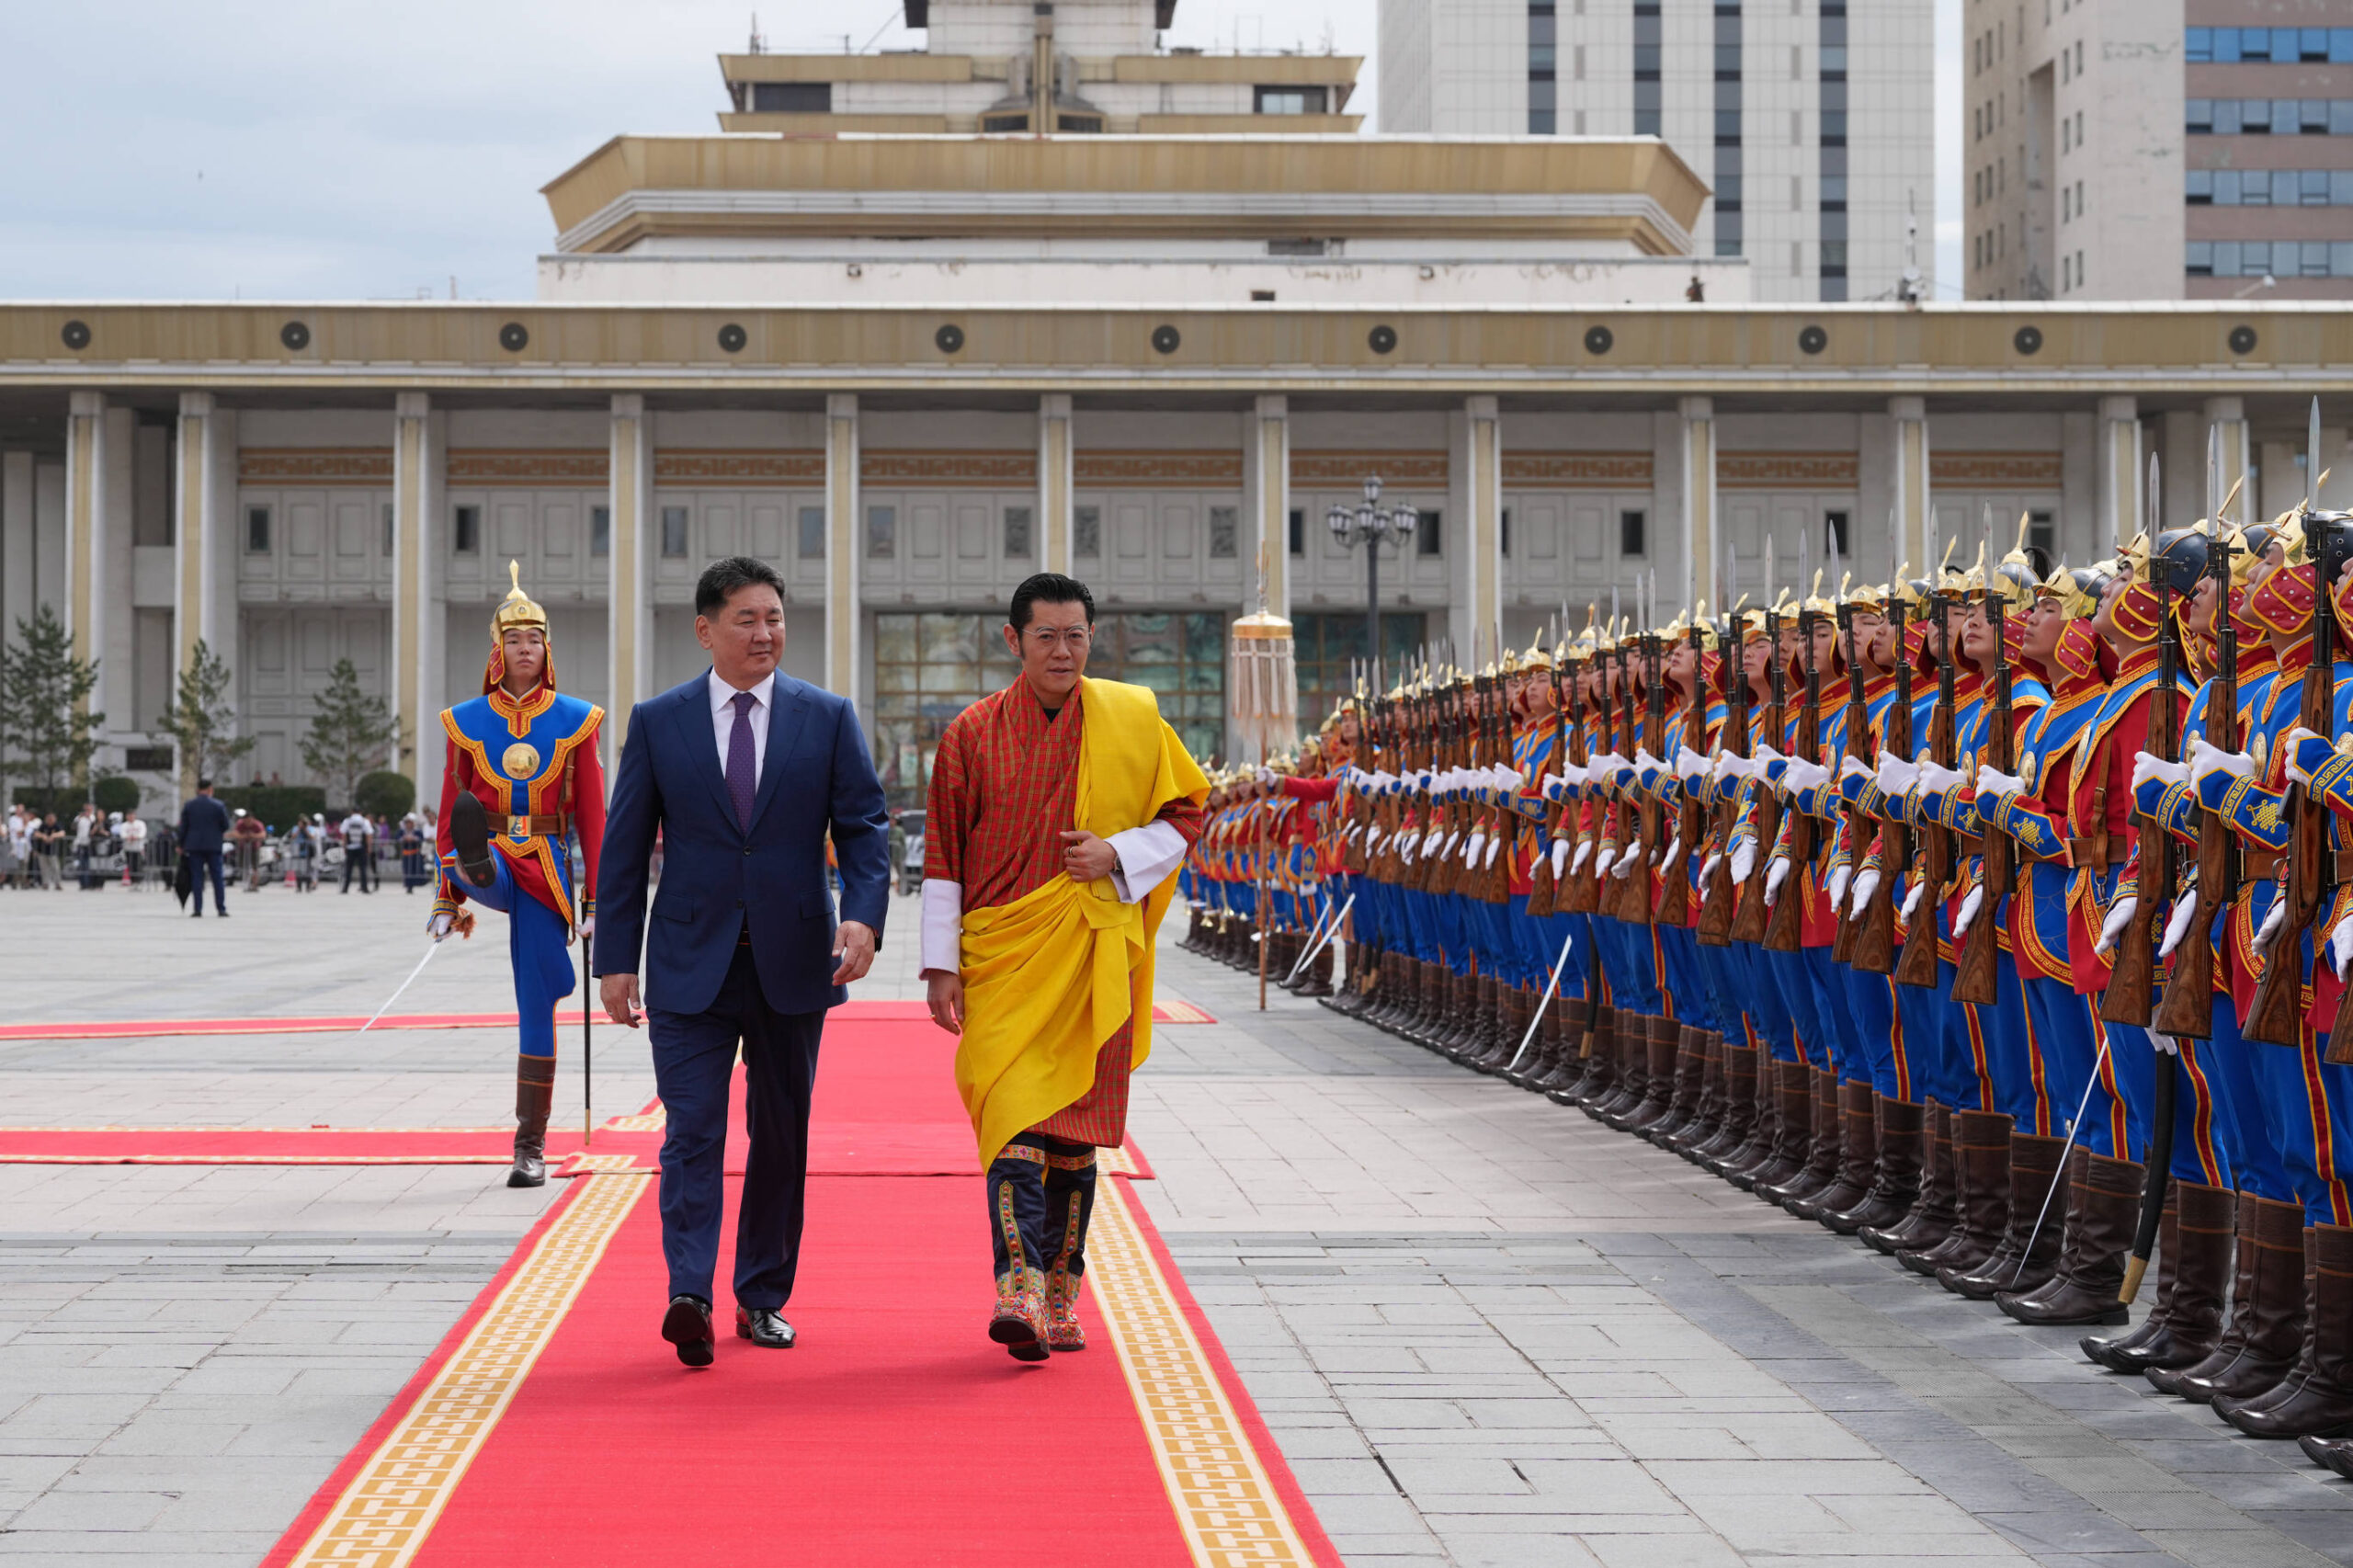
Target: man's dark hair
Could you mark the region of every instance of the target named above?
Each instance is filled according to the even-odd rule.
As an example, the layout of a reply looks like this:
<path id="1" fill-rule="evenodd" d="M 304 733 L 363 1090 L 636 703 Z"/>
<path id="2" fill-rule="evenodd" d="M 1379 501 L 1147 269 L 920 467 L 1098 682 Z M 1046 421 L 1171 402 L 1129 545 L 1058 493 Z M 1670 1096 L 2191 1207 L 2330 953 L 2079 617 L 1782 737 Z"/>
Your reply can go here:
<path id="1" fill-rule="evenodd" d="M 1040 602 L 1060 604 L 1077 603 L 1084 606 L 1087 622 L 1091 627 L 1097 619 L 1097 608 L 1090 591 L 1084 584 L 1070 576 L 1053 573 L 1038 573 L 1025 579 L 1016 590 L 1011 602 L 1009 622 L 1017 632 L 1025 631 L 1030 618 L 1031 606 Z"/>
<path id="2" fill-rule="evenodd" d="M 780 604 L 786 597 L 785 584 L 778 572 L 763 561 L 745 556 L 733 556 L 714 562 L 703 571 L 697 584 L 694 605 L 698 616 L 709 616 L 723 607 L 734 593 L 749 585 L 764 585 L 775 590 Z"/>
<path id="3" fill-rule="evenodd" d="M 199 778 L 197 787 L 199 792 L 208 791 L 214 788 L 214 781 L 208 778 Z"/>

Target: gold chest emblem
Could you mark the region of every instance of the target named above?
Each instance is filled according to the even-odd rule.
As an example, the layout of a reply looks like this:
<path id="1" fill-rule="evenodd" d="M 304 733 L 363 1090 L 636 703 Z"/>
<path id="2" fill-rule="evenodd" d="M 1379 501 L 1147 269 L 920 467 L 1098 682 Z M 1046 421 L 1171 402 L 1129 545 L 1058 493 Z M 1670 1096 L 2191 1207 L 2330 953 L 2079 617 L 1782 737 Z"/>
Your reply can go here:
<path id="1" fill-rule="evenodd" d="M 518 781 L 528 781 L 535 778 L 540 767 L 541 759 L 537 750 L 528 743 L 518 742 L 507 747 L 501 759 L 502 771 L 510 778 Z"/>

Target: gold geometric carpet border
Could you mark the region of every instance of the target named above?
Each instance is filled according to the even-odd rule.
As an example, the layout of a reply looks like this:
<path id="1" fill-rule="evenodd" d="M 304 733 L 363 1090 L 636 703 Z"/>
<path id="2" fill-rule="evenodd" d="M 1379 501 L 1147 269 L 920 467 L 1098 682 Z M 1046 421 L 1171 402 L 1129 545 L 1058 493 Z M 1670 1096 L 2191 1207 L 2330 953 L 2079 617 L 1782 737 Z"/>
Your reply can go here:
<path id="1" fill-rule="evenodd" d="M 1137 1223 L 1121 1182 L 1100 1182 L 1089 1232 L 1086 1276 L 1128 1381 L 1181 1532 L 1196 1562 L 1209 1568 L 1291 1564 L 1313 1568 L 1314 1558 L 1298 1534 L 1265 1467 Z"/>
<path id="2" fill-rule="evenodd" d="M 584 1182 L 415 1403 L 369 1459 L 289 1566 L 359 1564 L 367 1568 L 401 1568 L 420 1550 L 470 1464 L 485 1444 L 621 1224 L 650 1186 L 644 1176 L 613 1175 Z"/>

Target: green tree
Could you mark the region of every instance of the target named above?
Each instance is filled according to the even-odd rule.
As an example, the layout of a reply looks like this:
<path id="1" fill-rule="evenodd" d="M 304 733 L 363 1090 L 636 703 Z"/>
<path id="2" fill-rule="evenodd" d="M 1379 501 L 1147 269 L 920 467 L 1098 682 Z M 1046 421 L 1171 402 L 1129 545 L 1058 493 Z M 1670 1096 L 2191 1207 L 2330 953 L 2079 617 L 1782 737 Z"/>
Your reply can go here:
<path id="1" fill-rule="evenodd" d="M 67 628 L 46 603 L 28 619 L 17 619 L 16 645 L 0 657 L 0 770 L 23 778 L 52 799 L 65 787 L 87 787 L 106 716 L 88 706 L 98 681 L 98 662 L 74 657 Z"/>
<path id="2" fill-rule="evenodd" d="M 149 735 L 159 744 L 170 742 L 176 754 L 182 796 L 192 795 L 199 778 L 210 778 L 226 782 L 233 765 L 255 748 L 258 737 L 236 734 L 236 715 L 231 701 L 234 679 L 227 665 L 200 639 L 196 642 L 192 662 L 179 674 L 174 698 Z"/>
<path id="3" fill-rule="evenodd" d="M 384 761 L 399 733 L 384 700 L 362 692 L 356 668 L 347 657 L 336 663 L 326 688 L 316 698 L 317 710 L 299 745 L 305 767 L 326 781 L 331 807 L 348 809 L 355 801 L 358 778 Z"/>

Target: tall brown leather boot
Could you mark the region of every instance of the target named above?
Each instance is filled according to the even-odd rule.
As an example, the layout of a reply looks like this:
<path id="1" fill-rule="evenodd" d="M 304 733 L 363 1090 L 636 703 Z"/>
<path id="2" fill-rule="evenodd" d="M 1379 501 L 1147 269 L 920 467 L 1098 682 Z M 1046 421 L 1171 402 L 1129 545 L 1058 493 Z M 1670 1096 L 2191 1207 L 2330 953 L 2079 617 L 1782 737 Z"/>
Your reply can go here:
<path id="1" fill-rule="evenodd" d="M 2071 1160 L 2064 1240 L 2058 1264 L 2049 1282 L 2033 1291 L 1998 1293 L 1995 1302 L 2007 1316 L 2032 1325 L 2126 1323 L 2130 1312 L 2119 1298 L 2125 1269 L 2125 1255 L 2132 1243 L 2145 1176 L 2142 1165 L 2079 1151 L 2082 1161 Z"/>
<path id="2" fill-rule="evenodd" d="M 1836 1180 L 1825 1188 L 1805 1199 L 1793 1200 L 1785 1206 L 1799 1219 L 1827 1223 L 1832 1215 L 1842 1212 L 1864 1198 L 1875 1178 L 1877 1163 L 1877 1121 L 1872 1086 L 1867 1082 L 1848 1082 L 1839 1085 L 1841 1120 L 1841 1154 Z"/>
<path id="3" fill-rule="evenodd" d="M 1802 1168 L 1811 1149 L 1813 1094 L 1811 1070 L 1802 1062 L 1774 1062 L 1777 1119 L 1774 1142 L 1768 1158 L 1749 1169 L 1727 1171 L 1725 1179 L 1748 1191 L 1790 1178 Z"/>
<path id="4" fill-rule="evenodd" d="M 1874 1095 L 1874 1108 L 1878 1120 L 1873 1176 L 1863 1197 L 1844 1210 L 1824 1214 L 1822 1221 L 1835 1232 L 1845 1235 L 1897 1223 L 1907 1214 L 1918 1197 L 1926 1152 L 1924 1141 L 1924 1106 L 1915 1102 L 1893 1100 Z"/>
<path id="5" fill-rule="evenodd" d="M 1620 1057 L 1617 1040 L 1620 1013 L 1615 1007 L 1604 1006 L 1598 1009 L 1596 1028 L 1588 1043 L 1586 1072 L 1573 1094 L 1565 1096 L 1563 1102 L 1587 1110 L 1616 1094 Z"/>
<path id="6" fill-rule="evenodd" d="M 2300 1356 L 2290 1374 L 2269 1393 L 2245 1400 L 2215 1399 L 2214 1411 L 2245 1434 L 2261 1438 L 2323 1437 L 2353 1435 L 2353 1227 L 2324 1225 L 2305 1229 L 2308 1271 L 2305 1324 Z"/>
<path id="7" fill-rule="evenodd" d="M 1696 1115 L 1705 1074 L 1706 1057 L 1700 1032 L 1678 1021 L 1674 1028 L 1674 1063 L 1667 1103 L 1663 1114 L 1637 1130 L 1648 1140 L 1665 1148 L 1677 1131 L 1690 1122 Z"/>
<path id="8" fill-rule="evenodd" d="M 1604 1095 L 1580 1100 L 1580 1108 L 1598 1120 L 1639 1102 L 1644 1090 L 1647 1052 L 1647 1016 L 1620 1007 L 1615 1014 L 1615 1027 L 1610 1036 L 1613 1066 L 1608 1091 Z"/>
<path id="9" fill-rule="evenodd" d="M 1684 1083 L 1685 1058 L 1679 1054 L 1677 1094 L 1668 1119 L 1650 1134 L 1661 1146 L 1681 1154 L 1711 1135 L 1721 1119 L 1722 1041 L 1716 1031 L 1688 1028 L 1682 1050 L 1688 1052 L 1689 1091 L 1687 1100 Z"/>
<path id="10" fill-rule="evenodd" d="M 2159 1230 L 2159 1279 L 2156 1304 L 2132 1334 L 2105 1338 L 2087 1336 L 2079 1345 L 2090 1360 L 2128 1374 L 2191 1365 L 2211 1352 L 2222 1332 L 2223 1293 L 2230 1277 L 2236 1194 L 2225 1187 L 2171 1182 Z"/>
<path id="11" fill-rule="evenodd" d="M 1929 1251 L 1941 1244 L 1957 1223 L 1957 1162 L 1954 1147 L 1955 1113 L 1939 1101 L 1923 1101 L 1923 1168 L 1919 1196 L 1904 1216 L 1893 1225 L 1866 1227 L 1856 1233 L 1871 1248 L 1892 1256 L 1907 1251 Z"/>
<path id="12" fill-rule="evenodd" d="M 2237 1218 L 2239 1244 L 2238 1269 L 2230 1325 L 2212 1355 L 2192 1368 L 2150 1370 L 2147 1381 L 2161 1390 L 2199 1403 L 2219 1398 L 2246 1399 L 2271 1389 L 2286 1377 L 2302 1347 L 2304 1298 L 2304 1255 L 2302 1203 L 2269 1200 L 2241 1193 Z"/>
<path id="13" fill-rule="evenodd" d="M 1835 1180 L 1842 1152 L 1840 1106 L 1837 1079 L 1833 1069 L 1809 1068 L 1811 1104 L 1808 1147 L 1799 1170 L 1779 1183 L 1759 1183 L 1754 1190 L 1759 1198 L 1781 1207 L 1827 1187 Z"/>
<path id="14" fill-rule="evenodd" d="M 1641 1100 L 1618 1117 L 1604 1119 L 1622 1131 L 1640 1132 L 1664 1118 L 1673 1100 L 1679 1028 L 1672 1018 L 1654 1016 L 1645 1020 L 1644 1060 L 1644 1095 Z"/>
<path id="15" fill-rule="evenodd" d="M 517 1071 L 517 1129 L 513 1147 L 513 1162 L 505 1185 L 510 1187 L 537 1187 L 544 1185 L 546 1179 L 544 1153 L 546 1131 L 551 1113 L 555 1074 L 555 1058 L 518 1054 Z"/>
<path id="16" fill-rule="evenodd" d="M 1745 1139 L 1727 1153 L 1709 1158 L 1706 1169 L 1737 1186 L 1736 1176 L 1751 1176 L 1771 1160 L 1779 1144 L 1780 1107 L 1779 1063 L 1767 1045 L 1756 1048 L 1756 1091 L 1752 1103 L 1752 1113 Z"/>
<path id="17" fill-rule="evenodd" d="M 2004 1291 L 2025 1295 L 2038 1290 L 2053 1276 L 2064 1240 L 2067 1183 L 2090 1155 L 2080 1146 L 2069 1152 L 2064 1140 L 2013 1131 L 2010 1138 L 2008 1220 L 1996 1248 L 1982 1264 L 1971 1268 L 1939 1269 L 1938 1278 L 1949 1289 L 1970 1299 L 1988 1300 Z M 2063 1153 L 2070 1169 L 2060 1169 Z"/>
<path id="18" fill-rule="evenodd" d="M 2330 1438 L 2305 1437 L 2299 1440 L 2302 1450 L 2313 1462 L 2348 1479 L 2353 1479 L 2353 1437 Z"/>
<path id="19" fill-rule="evenodd" d="M 1303 997 L 1321 998 L 1333 996 L 1335 993 L 1333 979 L 1336 959 L 1336 941 L 1326 941 L 1307 963 L 1302 982 L 1293 988 L 1296 994 Z"/>
<path id="20" fill-rule="evenodd" d="M 1948 1267 L 1962 1272 L 1983 1264 L 1999 1244 L 2008 1219 L 2009 1138 L 2013 1124 L 2010 1118 L 1996 1112 L 1960 1111 L 1953 1117 L 1956 1223 L 1942 1244 L 1931 1250 L 1902 1250 L 1896 1255 L 1907 1268 L 1932 1276 Z"/>
<path id="21" fill-rule="evenodd" d="M 1534 1047 L 1530 1040 L 1529 1053 L 1522 1051 L 1523 1041 L 1527 1040 L 1529 1013 L 1526 990 L 1499 978 L 1496 983 L 1495 1006 L 1496 1025 L 1491 1049 L 1472 1062 L 1481 1072 L 1499 1076 L 1512 1068 L 1516 1056 L 1525 1068 Z"/>
<path id="22" fill-rule="evenodd" d="M 1549 1095 L 1573 1082 L 1581 1074 L 1582 1064 L 1577 1052 L 1577 1034 L 1572 1028 L 1572 1014 L 1582 1009 L 1567 996 L 1556 995 L 1544 1006 L 1539 1023 L 1539 1035 L 1545 1047 L 1545 1067 L 1526 1084 L 1534 1092 Z M 1542 1004 L 1541 991 L 1536 993 L 1536 1004 Z"/>
<path id="23" fill-rule="evenodd" d="M 1687 1157 L 1706 1168 L 1714 1160 L 1729 1155 L 1745 1143 L 1756 1119 L 1757 1096 L 1758 1048 L 1737 1043 L 1727 1036 L 1722 1044 L 1722 1107 L 1715 1132 L 1687 1151 Z"/>

